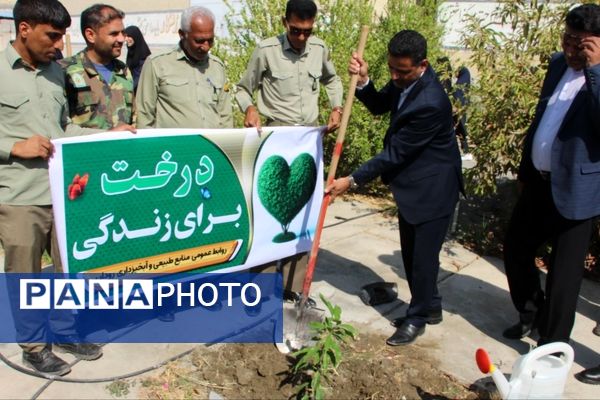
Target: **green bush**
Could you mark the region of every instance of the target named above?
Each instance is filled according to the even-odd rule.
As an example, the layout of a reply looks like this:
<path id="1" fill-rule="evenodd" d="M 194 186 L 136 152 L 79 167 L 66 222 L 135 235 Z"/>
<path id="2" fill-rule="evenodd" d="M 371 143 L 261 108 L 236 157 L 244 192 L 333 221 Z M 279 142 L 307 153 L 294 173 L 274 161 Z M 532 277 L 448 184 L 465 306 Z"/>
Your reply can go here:
<path id="1" fill-rule="evenodd" d="M 560 49 L 560 39 L 564 24 L 564 17 L 568 6 L 539 0 L 506 0 L 493 15 L 493 21 L 512 28 L 513 34 L 508 35 L 496 30 L 477 16 L 469 16 L 465 30 L 464 43 L 471 52 L 470 65 L 478 74 L 478 79 L 472 84 L 470 92 L 471 100 L 469 111 L 468 128 L 473 153 L 478 162 L 475 167 L 466 171 L 469 192 L 479 195 L 490 194 L 496 190 L 496 180 L 499 176 L 516 175 L 526 131 L 532 120 L 549 58 L 552 54 Z"/>

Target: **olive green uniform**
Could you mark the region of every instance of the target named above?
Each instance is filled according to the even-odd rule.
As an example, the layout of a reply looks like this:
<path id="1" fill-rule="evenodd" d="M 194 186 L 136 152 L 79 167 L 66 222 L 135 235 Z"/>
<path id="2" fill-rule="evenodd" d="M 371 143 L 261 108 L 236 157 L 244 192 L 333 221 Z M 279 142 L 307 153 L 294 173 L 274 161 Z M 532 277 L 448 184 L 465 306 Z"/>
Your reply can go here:
<path id="1" fill-rule="evenodd" d="M 225 73 L 225 67 L 221 60 L 210 54 L 204 61 L 196 61 L 188 57 L 179 45 L 170 52 L 150 57 L 145 63 L 140 77 L 136 101 L 138 113 L 138 128 L 233 128 L 233 120 L 231 96 Z"/>
<path id="2" fill-rule="evenodd" d="M 136 121 L 135 112 L 133 81 L 132 74 L 123 62 L 117 59 L 114 60 L 114 69 L 110 82 L 106 82 L 87 55 L 87 51 L 83 50 L 74 56 L 61 60 L 60 63 L 65 70 L 66 92 L 69 104 L 70 115 L 73 123 L 84 127 L 108 130 L 122 123 L 134 125 Z"/>
<path id="3" fill-rule="evenodd" d="M 41 259 L 44 249 L 50 252 L 57 272 L 62 271 L 53 220 L 48 172 L 48 161 L 41 158 L 23 159 L 10 155 L 15 143 L 27 140 L 36 134 L 53 139 L 96 132 L 75 125 L 70 122 L 67 100 L 64 90 L 64 72 L 57 63 L 40 64 L 35 68 L 25 62 L 10 43 L 4 52 L 0 52 L 0 234 L 0 242 L 4 249 L 4 269 L 6 273 L 41 273 Z M 39 341 L 20 344 L 27 351 L 41 351 L 45 346 L 45 320 L 14 318 L 18 332 L 34 333 Z M 76 334 L 70 319 L 62 324 L 57 334 Z"/>
<path id="4" fill-rule="evenodd" d="M 28 159 L 20 159 L 10 156 L 15 142 L 26 140 L 37 134 L 53 139 L 68 136 L 75 136 L 96 132 L 72 124 L 64 89 L 64 74 L 59 65 L 53 62 L 33 68 L 25 63 L 10 43 L 0 55 L 0 119 L 0 204 L 23 205 L 51 205 L 48 175 L 48 162 L 42 158 Z"/>
<path id="5" fill-rule="evenodd" d="M 343 89 L 341 81 L 330 58 L 329 51 L 323 40 L 313 36 L 309 37 L 302 52 L 296 52 L 291 46 L 286 34 L 263 40 L 255 49 L 244 75 L 238 85 L 236 99 L 243 113 L 253 104 L 253 93 L 258 90 L 257 103 L 259 112 L 266 120 L 266 125 L 277 125 L 281 126 L 298 125 L 314 126 L 318 124 L 320 84 L 324 85 L 332 108 L 341 106 L 343 99 Z M 300 293 L 307 268 L 307 253 L 301 253 L 282 260 L 284 290 Z M 252 272 L 275 272 L 276 262 L 252 268 Z"/>
<path id="6" fill-rule="evenodd" d="M 330 59 L 328 48 L 322 40 L 313 36 L 309 37 L 302 52 L 298 53 L 291 47 L 286 34 L 264 40 L 259 43 L 252 56 L 244 75 L 239 83 L 236 99 L 243 112 L 253 103 L 252 94 L 258 90 L 257 103 L 259 112 L 268 122 L 276 121 L 281 125 L 316 125 L 318 121 L 318 101 L 321 83 L 325 88 L 332 108 L 342 106 L 343 90 L 341 81 Z"/>

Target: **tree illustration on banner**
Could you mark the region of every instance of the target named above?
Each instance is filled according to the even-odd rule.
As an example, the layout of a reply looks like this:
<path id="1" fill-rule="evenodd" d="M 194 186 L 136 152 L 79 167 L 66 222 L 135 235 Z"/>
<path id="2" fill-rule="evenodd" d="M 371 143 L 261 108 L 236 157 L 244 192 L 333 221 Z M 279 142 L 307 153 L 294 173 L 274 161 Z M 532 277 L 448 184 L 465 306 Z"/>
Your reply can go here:
<path id="1" fill-rule="evenodd" d="M 315 189 L 317 174 L 316 164 L 312 156 L 306 153 L 302 153 L 289 165 L 283 157 L 276 155 L 269 157 L 264 163 L 260 170 L 258 178 L 258 197 L 265 208 L 280 224 L 283 232 L 278 234 L 272 239 L 276 244 L 294 240 L 298 236 L 293 232 L 288 231 L 290 224 L 310 199 Z"/>

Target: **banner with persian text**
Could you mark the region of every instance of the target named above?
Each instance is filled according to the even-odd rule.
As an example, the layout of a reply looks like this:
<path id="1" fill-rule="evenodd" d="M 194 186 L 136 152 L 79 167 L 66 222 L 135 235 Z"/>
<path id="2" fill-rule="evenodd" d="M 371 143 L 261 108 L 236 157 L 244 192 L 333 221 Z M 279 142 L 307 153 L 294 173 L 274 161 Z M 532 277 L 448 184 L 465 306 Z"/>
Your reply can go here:
<path id="1" fill-rule="evenodd" d="M 268 127 L 260 134 L 254 129 L 206 130 L 174 129 L 139 130 L 137 134 L 125 132 L 109 132 L 81 137 L 52 140 L 56 150 L 49 166 L 52 197 L 62 263 L 68 273 L 89 272 L 111 278 L 137 273 L 228 272 L 245 269 L 310 250 L 322 200 L 323 186 L 322 127 Z"/>

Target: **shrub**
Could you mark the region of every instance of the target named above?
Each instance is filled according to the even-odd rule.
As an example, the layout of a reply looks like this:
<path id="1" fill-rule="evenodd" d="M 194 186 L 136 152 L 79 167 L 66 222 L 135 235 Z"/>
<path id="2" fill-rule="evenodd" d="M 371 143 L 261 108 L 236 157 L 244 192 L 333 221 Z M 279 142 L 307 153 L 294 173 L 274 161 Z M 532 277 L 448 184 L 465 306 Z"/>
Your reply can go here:
<path id="1" fill-rule="evenodd" d="M 493 23 L 484 23 L 483 18 L 473 15 L 469 16 L 465 32 L 464 43 L 471 52 L 470 65 L 478 72 L 479 78 L 472 84 L 470 92 L 471 102 L 469 113 L 469 134 L 474 156 L 479 161 L 475 167 L 466 171 L 469 191 L 478 195 L 489 194 L 496 190 L 496 180 L 499 176 L 516 175 L 526 131 L 533 117 L 542 83 L 551 54 L 559 50 L 560 34 L 564 25 L 563 21 L 568 6 L 537 0 L 506 0 L 492 15 Z M 511 35 L 497 30 L 498 23 L 513 30 Z"/>

